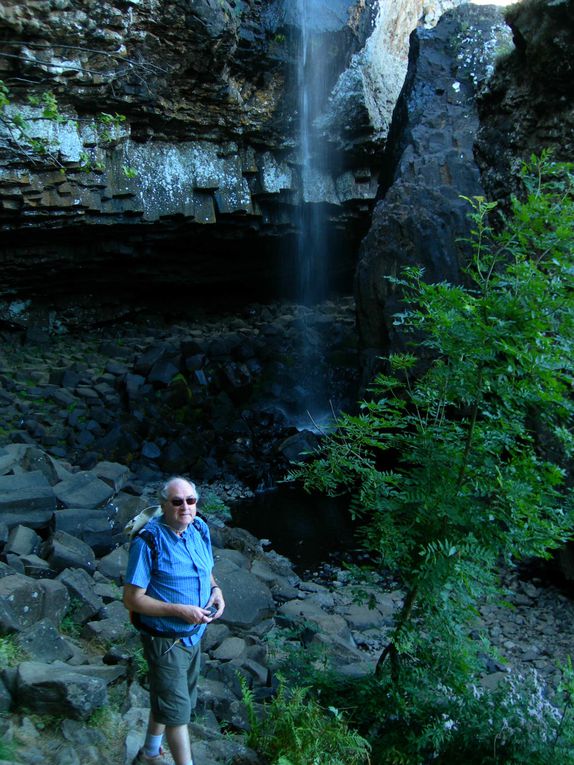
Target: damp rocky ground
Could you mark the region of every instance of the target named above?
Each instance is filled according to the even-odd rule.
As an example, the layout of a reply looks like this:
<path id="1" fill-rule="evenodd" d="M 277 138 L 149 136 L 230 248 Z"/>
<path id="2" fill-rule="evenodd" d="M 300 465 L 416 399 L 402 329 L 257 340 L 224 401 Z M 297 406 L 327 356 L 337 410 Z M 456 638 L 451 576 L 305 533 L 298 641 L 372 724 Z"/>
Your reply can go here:
<path id="1" fill-rule="evenodd" d="M 253 307 L 244 315 L 160 326 L 128 323 L 58 336 L 26 331 L 7 333 L 2 348 L 0 383 L 0 633 L 18 652 L 4 656 L 0 689 L 0 735 L 14 745 L 14 762 L 32 765 L 91 765 L 104 760 L 114 765 L 129 763 L 142 740 L 147 712 L 145 681 L 138 665 L 138 640 L 120 600 L 128 543 L 122 527 L 154 499 L 158 483 L 176 469 L 197 476 L 216 547 L 217 575 L 224 585 L 228 606 L 224 620 L 210 629 L 204 642 L 198 719 L 191 728 L 197 765 L 229 762 L 257 764 L 257 756 L 244 745 L 245 715 L 236 673 L 242 672 L 260 704 L 275 691 L 281 658 L 309 664 L 317 654 L 328 655 L 347 676 L 371 672 L 387 638 L 403 596 L 397 583 L 383 575 L 374 591 L 375 609 L 359 604 L 341 553 L 302 567 L 285 555 L 281 537 L 263 538 L 229 524 L 229 507 L 260 490 L 262 477 L 273 478 L 314 441 L 316 434 L 291 426 L 280 404 L 288 388 L 311 389 L 294 358 L 300 345 L 301 325 L 312 328 L 311 339 L 330 339 L 323 353 L 341 378 L 331 384 L 331 394 L 339 395 L 354 382 L 353 303 L 326 304 L 320 316 L 293 306 Z M 505 605 L 482 605 L 474 630 L 487 632 L 499 656 L 484 662 L 483 684 L 491 686 L 511 672 L 536 672 L 553 694 L 570 652 L 574 605 L 567 581 L 550 578 L 547 569 L 532 566 L 503 571 Z M 188 463 L 168 449 L 170 442 L 190 434 L 204 439 L 206 450 L 191 451 Z"/>
<path id="2" fill-rule="evenodd" d="M 314 444 L 311 434 L 317 422 L 357 400 L 358 360 L 353 300 L 344 298 L 311 309 L 296 304 L 250 305 L 232 313 L 213 315 L 198 309 L 190 319 L 180 312 L 172 320 L 158 314 L 119 321 L 88 313 L 83 317 L 63 315 L 2 332 L 0 354 L 0 444 L 18 442 L 36 445 L 87 470 L 102 459 L 118 460 L 128 465 L 142 484 L 172 472 L 185 472 L 205 482 L 240 482 L 255 491 L 271 484 L 282 475 L 293 456 Z"/>

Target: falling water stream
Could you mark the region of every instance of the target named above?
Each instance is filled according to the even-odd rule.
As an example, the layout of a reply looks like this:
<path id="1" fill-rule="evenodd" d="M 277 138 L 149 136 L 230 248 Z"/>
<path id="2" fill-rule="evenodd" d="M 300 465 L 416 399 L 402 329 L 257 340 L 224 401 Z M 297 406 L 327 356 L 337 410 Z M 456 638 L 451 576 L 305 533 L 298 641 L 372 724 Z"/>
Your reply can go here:
<path id="1" fill-rule="evenodd" d="M 297 0 L 298 23 L 300 32 L 297 65 L 298 149 L 301 185 L 296 246 L 297 250 L 297 302 L 311 310 L 329 297 L 329 256 L 327 206 L 324 200 L 329 197 L 329 186 L 332 182 L 328 166 L 329 158 L 325 140 L 316 122 L 324 109 L 331 84 L 329 80 L 329 57 L 324 35 L 319 34 L 313 15 L 317 12 L 317 0 Z M 301 345 L 299 352 L 302 367 L 305 371 L 301 381 L 301 398 L 295 424 L 300 427 L 313 429 L 316 422 L 323 424 L 330 419 L 329 396 L 325 375 L 320 366 L 323 362 L 324 348 L 314 332 L 311 320 L 303 313 Z"/>
<path id="2" fill-rule="evenodd" d="M 297 0 L 300 25 L 300 49 L 298 57 L 298 112 L 299 152 L 301 168 L 301 201 L 299 207 L 299 226 L 297 242 L 299 291 L 299 301 L 305 305 L 314 305 L 328 297 L 328 272 L 327 221 L 324 203 L 327 174 L 326 169 L 328 163 L 326 144 L 317 127 L 316 122 L 322 111 L 328 92 L 328 56 L 320 35 L 313 33 L 312 17 L 315 0 Z"/>
<path id="3" fill-rule="evenodd" d="M 298 37 L 297 62 L 297 140 L 301 190 L 298 211 L 296 248 L 297 300 L 301 307 L 300 324 L 301 338 L 295 362 L 300 373 L 295 405 L 287 412 L 296 428 L 311 430 L 327 431 L 333 422 L 332 393 L 325 345 L 312 318 L 321 303 L 331 297 L 331 277 L 334 240 L 329 219 L 329 205 L 336 197 L 332 169 L 333 157 L 320 125 L 336 75 L 334 58 L 324 26 L 318 23 L 318 14 L 322 15 L 323 22 L 333 3 L 341 0 L 293 0 L 296 4 Z M 234 522 L 260 537 L 269 538 L 274 549 L 290 558 L 299 570 L 309 569 L 333 555 L 349 555 L 356 547 L 353 536 L 354 529 L 348 513 L 348 497 L 333 498 L 308 495 L 296 486 L 281 483 L 275 490 L 258 493 L 254 498 L 239 504 L 233 509 Z"/>

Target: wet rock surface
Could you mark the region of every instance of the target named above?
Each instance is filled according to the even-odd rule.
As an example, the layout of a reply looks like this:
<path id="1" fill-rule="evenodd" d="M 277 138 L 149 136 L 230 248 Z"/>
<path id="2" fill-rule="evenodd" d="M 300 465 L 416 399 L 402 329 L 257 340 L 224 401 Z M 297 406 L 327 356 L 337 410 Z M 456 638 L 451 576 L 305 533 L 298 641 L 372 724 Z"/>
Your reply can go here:
<path id="1" fill-rule="evenodd" d="M 18 649 L 0 675 L 0 734 L 16 747 L 15 763 L 98 763 L 104 758 L 113 765 L 129 764 L 143 741 L 148 712 L 145 676 L 138 669 L 139 639 L 120 600 L 128 543 L 120 530 L 131 513 L 117 514 L 108 533 L 117 540 L 113 551 L 95 558 L 95 566 L 86 568 L 81 556 L 62 571 L 46 556 L 44 573 L 38 578 L 33 571 L 22 573 L 20 564 L 35 546 L 36 535 L 48 542 L 56 536 L 53 519 L 30 534 L 23 533 L 0 550 L 0 633 L 4 646 L 9 638 Z M 197 717 L 190 727 L 197 765 L 229 762 L 258 764 L 257 755 L 245 747 L 242 736 L 247 724 L 237 673 L 241 673 L 258 704 L 270 697 L 277 685 L 276 673 L 284 659 L 307 666 L 319 656 L 343 675 L 356 678 L 372 672 L 393 625 L 404 594 L 389 577 L 362 590 L 372 597 L 372 608 L 360 599 L 347 571 L 327 562 L 313 570 L 297 572 L 289 560 L 245 530 L 227 527 L 220 512 L 207 512 L 216 560 L 215 573 L 229 604 L 221 620 L 209 626 L 202 644 L 202 666 Z M 488 634 L 500 658 L 485 660 L 482 683 L 490 687 L 507 674 L 535 669 L 552 694 L 560 679 L 560 666 L 569 654 L 574 602 L 563 592 L 531 572 L 518 570 L 503 573 L 507 606 L 483 605 L 472 630 Z M 6 474 L 30 475 L 31 455 L 39 456 L 37 447 L 16 444 L 0 450 Z M 96 476 L 42 453 L 45 464 L 53 466 L 52 487 L 56 490 L 63 474 Z M 137 501 L 144 507 L 154 502 L 158 484 L 150 483 Z M 90 512 L 106 514 L 105 508 L 94 504 Z M 129 475 L 113 501 L 129 486 Z M 52 514 L 73 511 L 62 507 Z"/>
<path id="2" fill-rule="evenodd" d="M 242 313 L 173 323 L 162 320 L 116 325 L 80 334 L 70 325 L 71 334 L 59 336 L 49 332 L 49 324 L 6 335 L 0 357 L 0 442 L 36 445 L 85 469 L 100 464 L 95 475 L 64 474 L 55 494 L 49 487 L 49 476 L 55 470 L 39 455 L 36 469 L 26 482 L 27 496 L 11 502 L 11 492 L 20 487 L 18 475 L 2 477 L 0 512 L 9 500 L 12 517 L 22 519 L 30 507 L 44 516 L 59 505 L 79 511 L 96 503 L 104 506 L 125 479 L 116 461 L 125 463 L 141 483 L 165 473 L 187 472 L 202 480 L 224 480 L 227 475 L 243 481 L 250 490 L 270 484 L 313 440 L 299 431 L 315 427 L 307 411 L 325 413 L 352 405 L 356 398 L 357 360 L 353 301 L 345 299 L 312 309 L 290 304 L 246 307 Z M 84 533 L 98 535 L 97 523 Z"/>

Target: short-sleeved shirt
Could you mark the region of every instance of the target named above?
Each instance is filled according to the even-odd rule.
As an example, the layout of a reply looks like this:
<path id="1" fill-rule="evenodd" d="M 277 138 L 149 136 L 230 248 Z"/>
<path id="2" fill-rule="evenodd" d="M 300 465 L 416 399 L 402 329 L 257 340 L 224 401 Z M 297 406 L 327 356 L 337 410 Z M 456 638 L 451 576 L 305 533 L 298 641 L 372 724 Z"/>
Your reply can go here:
<path id="1" fill-rule="evenodd" d="M 147 595 L 163 602 L 176 603 L 204 607 L 207 603 L 211 593 L 211 572 L 214 564 L 209 530 L 205 522 L 197 517 L 179 537 L 161 518 L 149 521 L 144 528 L 146 533 L 152 534 L 156 555 L 140 535 L 136 536 L 130 547 L 125 582 L 145 590 Z M 194 625 L 177 618 L 165 617 L 154 617 L 140 614 L 141 623 L 161 632 L 185 635 L 182 642 L 194 646 L 200 639 L 207 625 Z"/>

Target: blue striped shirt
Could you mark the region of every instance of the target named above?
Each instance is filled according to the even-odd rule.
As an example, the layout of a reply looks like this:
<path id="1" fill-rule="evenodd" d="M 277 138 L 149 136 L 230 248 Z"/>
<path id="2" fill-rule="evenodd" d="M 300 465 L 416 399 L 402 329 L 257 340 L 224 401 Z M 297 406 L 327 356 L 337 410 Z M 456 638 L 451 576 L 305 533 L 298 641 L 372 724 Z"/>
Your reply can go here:
<path id="1" fill-rule="evenodd" d="M 156 561 L 149 546 L 140 536 L 136 536 L 130 547 L 126 578 L 127 583 L 146 590 L 146 594 L 160 601 L 205 607 L 212 591 L 210 576 L 214 564 L 209 530 L 206 523 L 197 517 L 179 537 L 161 518 L 147 522 L 145 530 L 153 534 L 157 556 Z M 140 614 L 142 623 L 162 632 L 189 634 L 182 640 L 189 645 L 197 644 L 205 630 L 206 624 L 198 626 L 173 617 L 154 617 Z"/>

